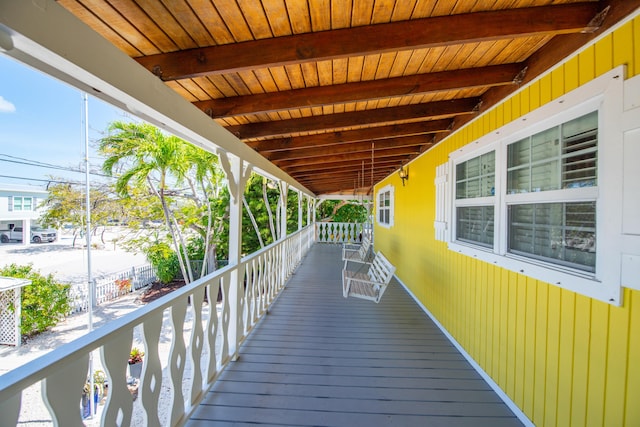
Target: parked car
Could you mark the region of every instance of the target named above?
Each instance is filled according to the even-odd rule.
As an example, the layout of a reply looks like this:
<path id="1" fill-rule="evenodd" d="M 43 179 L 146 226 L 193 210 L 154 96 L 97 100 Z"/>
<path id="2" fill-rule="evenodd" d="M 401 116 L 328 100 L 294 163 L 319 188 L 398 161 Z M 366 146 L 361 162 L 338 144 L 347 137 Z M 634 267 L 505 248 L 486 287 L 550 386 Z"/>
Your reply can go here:
<path id="1" fill-rule="evenodd" d="M 53 229 L 45 229 L 38 227 L 32 227 L 31 229 L 30 238 L 31 242 L 35 243 L 48 242 L 54 242 L 57 238 L 57 232 Z M 0 242 L 5 243 L 12 241 L 16 241 L 21 242 L 23 238 L 23 227 L 14 227 L 13 229 L 0 231 Z"/>

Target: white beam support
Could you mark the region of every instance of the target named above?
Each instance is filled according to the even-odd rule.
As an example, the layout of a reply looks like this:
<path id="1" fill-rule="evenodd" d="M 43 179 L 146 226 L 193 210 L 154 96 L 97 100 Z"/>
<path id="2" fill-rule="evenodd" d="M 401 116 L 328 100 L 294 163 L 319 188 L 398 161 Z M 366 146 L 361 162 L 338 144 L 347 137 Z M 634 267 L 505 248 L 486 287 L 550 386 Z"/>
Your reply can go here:
<path id="1" fill-rule="evenodd" d="M 226 175 L 230 194 L 229 217 L 229 265 L 240 265 L 242 251 L 242 197 L 252 169 L 251 166 L 238 157 L 222 151 L 219 155 L 221 165 Z M 231 309 L 228 332 L 229 354 L 233 360 L 237 359 L 240 340 L 244 334 L 242 321 L 241 302 L 244 290 L 244 277 L 240 268 L 232 270 L 230 279 L 231 283 L 229 294 L 223 297 L 228 298 Z"/>

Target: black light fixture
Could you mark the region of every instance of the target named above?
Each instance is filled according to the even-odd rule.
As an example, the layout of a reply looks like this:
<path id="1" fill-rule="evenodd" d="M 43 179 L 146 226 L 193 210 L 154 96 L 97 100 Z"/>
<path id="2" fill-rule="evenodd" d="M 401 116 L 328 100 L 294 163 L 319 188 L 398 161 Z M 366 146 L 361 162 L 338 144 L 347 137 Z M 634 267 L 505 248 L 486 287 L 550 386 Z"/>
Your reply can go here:
<path id="1" fill-rule="evenodd" d="M 409 171 L 408 167 L 401 166 L 398 172 L 398 173 L 402 181 L 402 185 L 404 186 L 405 185 L 405 181 L 409 179 Z"/>

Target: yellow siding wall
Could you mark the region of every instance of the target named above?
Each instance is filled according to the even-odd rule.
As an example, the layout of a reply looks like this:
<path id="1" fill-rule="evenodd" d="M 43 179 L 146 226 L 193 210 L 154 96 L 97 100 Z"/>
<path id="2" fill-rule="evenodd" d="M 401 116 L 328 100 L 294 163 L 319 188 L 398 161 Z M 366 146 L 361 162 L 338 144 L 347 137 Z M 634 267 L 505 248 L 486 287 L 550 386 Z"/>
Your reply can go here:
<path id="1" fill-rule="evenodd" d="M 435 168 L 447 160 L 448 153 L 562 95 L 620 64 L 627 64 L 628 78 L 640 73 L 640 18 L 636 18 L 469 125 L 453 135 L 410 165 L 410 179 L 403 188 L 397 175 L 391 176 L 378 187 L 392 183 L 395 187 L 395 225 L 390 229 L 375 227 L 375 246 L 389 257 L 397 267 L 397 275 L 465 349 L 537 426 L 640 426 L 640 292 L 625 290 L 623 307 L 615 307 L 557 287 L 448 251 L 446 244 L 434 240 L 435 196 Z"/>

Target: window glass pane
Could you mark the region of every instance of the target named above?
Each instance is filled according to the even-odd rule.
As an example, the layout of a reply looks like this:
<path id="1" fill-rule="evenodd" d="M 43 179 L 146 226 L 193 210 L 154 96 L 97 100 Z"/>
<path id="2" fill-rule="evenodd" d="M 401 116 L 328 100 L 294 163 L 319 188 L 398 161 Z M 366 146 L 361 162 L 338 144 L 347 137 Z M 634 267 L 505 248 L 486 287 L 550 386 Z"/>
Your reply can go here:
<path id="1" fill-rule="evenodd" d="M 494 223 L 494 210 L 493 206 L 475 206 L 471 207 L 461 207 L 457 208 L 456 223 L 456 236 L 457 240 L 474 243 L 489 247 L 493 247 Z"/>
<path id="2" fill-rule="evenodd" d="M 23 199 L 23 210 L 27 211 L 31 211 L 32 209 L 32 198 L 28 197 Z"/>
<path id="3" fill-rule="evenodd" d="M 559 181 L 560 177 L 559 170 L 559 159 L 555 158 L 554 160 L 536 164 L 531 166 L 531 184 L 529 190 L 535 192 L 559 189 Z"/>
<path id="4" fill-rule="evenodd" d="M 524 139 L 511 144 L 507 148 L 507 194 L 545 191 L 596 185 L 597 147 L 597 111 L 591 113 L 534 135 L 530 138 Z"/>
<path id="5" fill-rule="evenodd" d="M 23 210 L 22 207 L 22 197 L 14 197 L 13 202 L 13 210 L 19 211 Z"/>
<path id="6" fill-rule="evenodd" d="M 581 202 L 579 203 L 556 203 L 515 205 L 509 206 L 509 252 L 523 255 L 591 272 L 595 272 L 595 202 Z"/>
<path id="7" fill-rule="evenodd" d="M 508 167 L 510 168 L 522 165 L 528 165 L 530 162 L 530 145 L 529 138 L 524 139 L 509 145 L 508 148 Z"/>
<path id="8" fill-rule="evenodd" d="M 531 162 L 534 163 L 538 161 L 548 159 L 552 157 L 558 157 L 560 152 L 559 127 L 555 127 L 539 133 L 531 137 Z"/>
<path id="9" fill-rule="evenodd" d="M 460 199 L 482 197 L 493 196 L 495 193 L 495 152 L 490 152 L 456 165 L 456 199 Z"/>
<path id="10" fill-rule="evenodd" d="M 528 167 L 526 168 L 519 168 L 508 171 L 507 178 L 507 190 L 508 194 L 523 193 L 529 192 L 530 186 L 530 171 Z"/>

